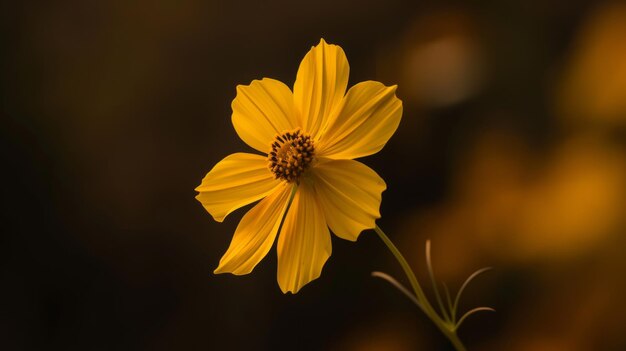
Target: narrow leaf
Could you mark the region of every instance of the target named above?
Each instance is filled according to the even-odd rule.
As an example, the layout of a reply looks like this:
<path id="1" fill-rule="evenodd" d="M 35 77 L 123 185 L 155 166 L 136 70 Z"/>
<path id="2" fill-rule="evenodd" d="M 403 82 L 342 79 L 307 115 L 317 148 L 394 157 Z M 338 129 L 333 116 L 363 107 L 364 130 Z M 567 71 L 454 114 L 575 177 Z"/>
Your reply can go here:
<path id="1" fill-rule="evenodd" d="M 375 271 L 370 274 L 374 277 L 380 278 L 387 281 L 405 295 L 425 313 L 428 315 L 423 307 L 415 296 L 399 282 L 391 276 L 385 273 L 377 271 Z"/>
<path id="2" fill-rule="evenodd" d="M 441 297 L 438 290 L 436 281 L 434 275 L 432 265 L 430 251 L 430 240 L 426 240 L 426 260 L 428 271 L 433 289 L 439 308 L 444 319 L 450 323 L 451 319 L 447 311 L 444 307 Z"/>
<path id="3" fill-rule="evenodd" d="M 466 318 L 475 313 L 481 311 L 488 311 L 495 312 L 495 309 L 488 307 L 477 307 L 467 312 L 460 318 L 458 322 L 455 326 L 455 330 L 458 329 Z"/>
<path id="4" fill-rule="evenodd" d="M 492 269 L 492 267 L 486 267 L 478 270 L 468 277 L 459 290 L 455 298 L 452 311 L 456 316 L 456 312 L 458 308 L 458 304 L 461 296 L 463 292 L 469 283 L 475 278 L 479 275 L 483 273 Z"/>

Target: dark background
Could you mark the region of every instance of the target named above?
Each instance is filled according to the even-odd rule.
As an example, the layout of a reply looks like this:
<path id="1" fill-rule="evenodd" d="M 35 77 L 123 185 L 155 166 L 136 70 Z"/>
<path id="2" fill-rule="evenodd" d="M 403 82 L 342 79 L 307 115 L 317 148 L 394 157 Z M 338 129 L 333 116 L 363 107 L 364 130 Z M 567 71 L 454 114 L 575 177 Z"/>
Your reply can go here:
<path id="1" fill-rule="evenodd" d="M 399 129 L 382 152 L 362 160 L 387 180 L 379 222 L 426 282 L 423 250 L 426 239 L 432 239 L 434 268 L 439 278 L 455 291 L 472 271 L 484 266 L 496 267 L 468 288 L 462 308 L 488 304 L 498 311 L 469 317 L 459 334 L 471 350 L 625 350 L 625 318 L 626 224 L 626 7 L 623 2 L 589 1 L 296 1 L 113 1 L 2 2 L 0 13 L 2 31 L 1 82 L 2 234 L 0 245 L 0 347 L 4 350 L 56 349 L 71 350 L 451 350 L 446 340 L 410 302 L 384 282 L 370 277 L 371 270 L 383 270 L 405 281 L 397 263 L 372 231 L 363 233 L 356 244 L 333 237 L 333 253 L 320 277 L 296 295 L 283 295 L 277 285 L 275 248 L 250 276 L 212 275 L 244 210 L 238 211 L 221 224 L 214 222 L 195 199 L 193 190 L 214 164 L 230 153 L 251 150 L 239 140 L 229 120 L 236 85 L 269 76 L 292 86 L 300 60 L 321 37 L 344 48 L 350 63 L 350 85 L 369 79 L 397 85 L 405 109 Z"/>

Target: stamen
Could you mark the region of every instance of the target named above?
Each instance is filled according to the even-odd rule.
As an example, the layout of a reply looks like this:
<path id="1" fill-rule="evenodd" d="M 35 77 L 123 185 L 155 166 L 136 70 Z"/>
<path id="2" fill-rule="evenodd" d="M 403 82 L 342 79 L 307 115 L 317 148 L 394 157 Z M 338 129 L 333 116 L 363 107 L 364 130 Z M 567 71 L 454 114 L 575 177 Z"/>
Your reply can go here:
<path id="1" fill-rule="evenodd" d="M 277 135 L 271 146 L 271 150 L 268 155 L 269 168 L 274 174 L 276 179 L 286 180 L 288 182 L 297 182 L 313 160 L 314 154 L 314 149 L 313 142 L 310 136 L 301 132 L 299 129 L 292 131 L 284 131 L 281 135 Z"/>

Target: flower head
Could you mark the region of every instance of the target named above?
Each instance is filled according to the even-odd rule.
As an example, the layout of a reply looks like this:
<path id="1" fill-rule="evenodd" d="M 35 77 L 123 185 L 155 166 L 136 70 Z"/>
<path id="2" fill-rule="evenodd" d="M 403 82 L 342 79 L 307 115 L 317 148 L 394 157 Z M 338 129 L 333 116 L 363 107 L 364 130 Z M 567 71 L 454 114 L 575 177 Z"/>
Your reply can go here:
<path id="1" fill-rule="evenodd" d="M 331 253 L 331 238 L 329 229 L 340 238 L 355 241 L 363 230 L 374 228 L 376 219 L 380 217 L 381 194 L 386 188 L 385 182 L 372 169 L 353 159 L 373 154 L 381 150 L 398 126 L 402 113 L 402 103 L 395 95 L 396 86 L 388 87 L 376 81 L 362 82 L 347 90 L 349 67 L 345 54 L 339 46 L 327 44 L 323 39 L 303 59 L 298 70 L 293 91 L 280 81 L 267 78 L 253 81 L 250 85 L 237 87 L 237 94 L 232 103 L 232 123 L 240 138 L 262 154 L 236 153 L 228 156 L 214 166 L 197 188 L 197 198 L 216 221 L 221 222 L 231 212 L 250 203 L 261 200 L 244 215 L 237 228 L 229 248 L 220 261 L 215 273 L 247 274 L 266 256 L 278 235 L 278 282 L 282 291 L 296 293 L 301 287 L 320 276 L 323 267 Z"/>

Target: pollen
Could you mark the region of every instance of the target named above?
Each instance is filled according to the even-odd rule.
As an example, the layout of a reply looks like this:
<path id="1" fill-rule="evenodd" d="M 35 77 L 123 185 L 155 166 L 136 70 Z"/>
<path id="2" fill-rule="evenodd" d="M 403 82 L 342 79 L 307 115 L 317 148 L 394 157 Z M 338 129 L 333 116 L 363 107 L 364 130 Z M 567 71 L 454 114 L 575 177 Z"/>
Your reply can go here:
<path id="1" fill-rule="evenodd" d="M 314 155 L 314 146 L 310 135 L 302 133 L 299 129 L 292 131 L 288 131 L 276 136 L 274 141 L 271 146 L 271 150 L 268 155 L 269 167 L 274 174 L 276 179 L 281 179 L 291 183 L 297 182 L 301 176 L 312 162 Z"/>

